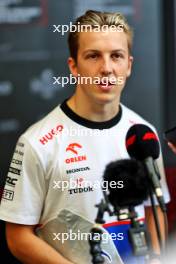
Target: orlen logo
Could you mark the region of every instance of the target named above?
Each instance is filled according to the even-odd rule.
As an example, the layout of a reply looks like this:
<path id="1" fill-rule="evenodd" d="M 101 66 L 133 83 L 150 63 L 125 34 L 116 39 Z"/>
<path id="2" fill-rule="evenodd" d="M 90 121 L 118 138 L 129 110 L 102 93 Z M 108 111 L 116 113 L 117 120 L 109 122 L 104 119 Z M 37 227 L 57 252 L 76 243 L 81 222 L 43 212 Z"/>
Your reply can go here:
<path id="1" fill-rule="evenodd" d="M 60 125 L 60 124 L 56 126 L 56 128 L 51 129 L 50 132 L 49 132 L 40 139 L 39 140 L 41 144 L 46 145 L 44 144 L 48 143 L 48 141 L 54 139 L 52 138 L 62 132 L 63 128 L 63 125 Z"/>
<path id="2" fill-rule="evenodd" d="M 66 152 L 69 151 L 73 152 L 74 154 L 78 155 L 78 151 L 74 149 L 77 148 L 82 148 L 82 146 L 80 144 L 76 143 L 71 143 L 71 145 L 70 143 L 66 149 Z"/>
<path id="3" fill-rule="evenodd" d="M 65 161 L 65 163 L 69 164 L 70 163 L 83 161 L 87 159 L 86 155 L 80 156 L 78 156 L 78 153 L 80 148 L 81 149 L 82 147 L 83 146 L 77 143 L 71 143 L 71 145 L 70 143 L 66 149 L 66 152 L 70 151 L 71 152 L 75 154 L 76 155 L 77 155 L 76 157 L 67 158 Z"/>

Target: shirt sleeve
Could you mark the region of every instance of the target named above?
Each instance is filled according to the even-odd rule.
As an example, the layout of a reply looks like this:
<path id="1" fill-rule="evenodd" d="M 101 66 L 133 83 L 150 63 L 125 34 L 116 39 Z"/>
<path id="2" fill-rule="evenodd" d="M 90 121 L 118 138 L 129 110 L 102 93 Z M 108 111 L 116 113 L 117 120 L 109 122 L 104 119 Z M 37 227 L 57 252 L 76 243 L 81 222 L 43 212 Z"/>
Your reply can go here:
<path id="1" fill-rule="evenodd" d="M 45 193 L 45 189 L 44 170 L 37 154 L 33 148 L 23 135 L 21 136 L 17 142 L 16 146 L 6 179 L 6 181 L 2 196 L 0 208 L 0 219 L 10 222 L 14 223 L 30 225 L 34 225 L 39 223 L 40 217 L 42 210 L 44 202 Z"/>

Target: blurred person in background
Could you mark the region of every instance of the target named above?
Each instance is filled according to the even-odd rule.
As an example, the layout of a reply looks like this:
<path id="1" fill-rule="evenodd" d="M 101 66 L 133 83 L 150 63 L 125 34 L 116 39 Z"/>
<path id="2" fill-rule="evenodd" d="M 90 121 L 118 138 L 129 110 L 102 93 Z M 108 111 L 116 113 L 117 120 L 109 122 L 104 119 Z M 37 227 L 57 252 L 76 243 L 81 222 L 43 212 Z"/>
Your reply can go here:
<path id="1" fill-rule="evenodd" d="M 173 152 L 174 153 L 176 154 L 176 145 L 170 142 L 168 142 L 168 145 Z"/>

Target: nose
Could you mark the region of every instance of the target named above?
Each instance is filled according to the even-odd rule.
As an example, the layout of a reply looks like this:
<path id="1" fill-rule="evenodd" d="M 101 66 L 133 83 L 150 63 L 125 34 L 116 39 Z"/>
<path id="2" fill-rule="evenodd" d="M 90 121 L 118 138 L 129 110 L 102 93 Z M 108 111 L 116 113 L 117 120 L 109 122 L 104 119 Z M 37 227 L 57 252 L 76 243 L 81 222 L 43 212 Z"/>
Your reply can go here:
<path id="1" fill-rule="evenodd" d="M 113 70 L 112 67 L 112 63 L 110 59 L 111 58 L 105 57 L 107 58 L 103 58 L 102 60 L 100 69 L 101 75 L 106 76 L 111 74 Z"/>

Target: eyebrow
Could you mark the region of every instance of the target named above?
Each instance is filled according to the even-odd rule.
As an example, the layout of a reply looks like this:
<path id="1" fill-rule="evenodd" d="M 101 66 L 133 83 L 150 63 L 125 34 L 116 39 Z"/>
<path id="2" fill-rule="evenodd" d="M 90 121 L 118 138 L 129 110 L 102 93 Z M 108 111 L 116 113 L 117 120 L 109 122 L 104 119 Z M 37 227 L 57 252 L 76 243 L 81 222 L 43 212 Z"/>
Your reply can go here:
<path id="1" fill-rule="evenodd" d="M 93 49 L 89 49 L 87 50 L 86 50 L 82 53 L 85 54 L 86 54 L 90 52 L 94 52 L 101 53 L 101 51 L 99 50 Z M 113 52 L 121 52 L 125 53 L 125 50 L 121 49 L 115 49 L 117 50 L 113 50 L 109 51 L 112 53 Z"/>

